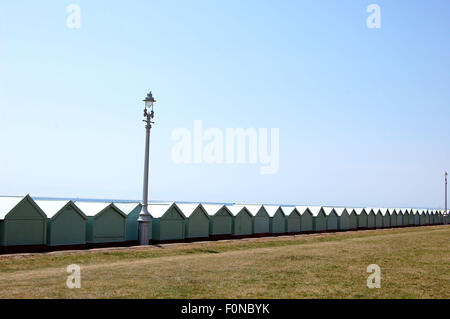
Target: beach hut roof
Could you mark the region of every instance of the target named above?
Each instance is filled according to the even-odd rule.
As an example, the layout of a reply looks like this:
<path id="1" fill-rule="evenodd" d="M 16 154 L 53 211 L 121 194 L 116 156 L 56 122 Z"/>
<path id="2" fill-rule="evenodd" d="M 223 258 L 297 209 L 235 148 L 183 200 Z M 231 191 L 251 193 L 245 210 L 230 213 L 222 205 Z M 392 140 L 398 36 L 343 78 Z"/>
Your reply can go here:
<path id="1" fill-rule="evenodd" d="M 36 204 L 44 211 L 48 218 L 52 219 L 54 218 L 68 206 L 71 205 L 78 214 L 84 219 L 86 219 L 86 215 L 75 205 L 74 205 L 72 201 L 68 200 L 35 200 Z"/>
<path id="2" fill-rule="evenodd" d="M 335 211 L 338 216 L 342 216 L 345 213 L 349 214 L 348 211 L 348 209 L 341 207 L 338 207 L 334 208 Z"/>
<path id="3" fill-rule="evenodd" d="M 279 209 L 285 216 L 285 214 L 280 208 L 280 206 L 272 205 L 264 205 L 264 209 L 265 208 L 267 212 L 270 217 L 274 217 L 274 216 Z"/>
<path id="4" fill-rule="evenodd" d="M 0 220 L 1 220 L 5 219 L 8 214 L 18 205 L 23 201 L 28 200 L 29 200 L 32 206 L 36 208 L 41 215 L 45 218 L 46 216 L 45 212 L 41 209 L 29 195 L 25 195 L 27 196 L 6 196 L 0 197 Z"/>
<path id="5" fill-rule="evenodd" d="M 294 211 L 295 209 L 296 211 L 296 207 L 292 206 L 281 206 L 281 209 L 285 215 L 286 216 L 290 216 Z M 298 213 L 298 210 L 297 211 Z"/>
<path id="6" fill-rule="evenodd" d="M 116 206 L 111 202 L 94 202 L 76 201 L 75 204 L 86 216 L 90 217 L 94 217 L 101 213 L 108 208 L 112 207 L 115 210 L 121 215 L 126 218 L 126 215 Z"/>
<path id="7" fill-rule="evenodd" d="M 186 217 L 181 210 L 177 207 L 175 203 L 171 202 L 172 203 L 152 203 L 147 206 L 148 210 L 150 214 L 153 218 L 159 218 L 163 217 L 166 212 L 173 207 L 175 207 L 176 208 L 178 212 L 180 212 L 184 219 Z"/>
<path id="8" fill-rule="evenodd" d="M 314 217 L 318 216 L 319 212 L 323 210 L 321 206 L 309 206 L 307 207 L 311 213 Z"/>
<path id="9" fill-rule="evenodd" d="M 223 208 L 231 215 L 231 213 L 227 207 L 225 205 L 221 204 L 202 204 L 203 207 L 209 216 L 213 216 L 219 211 Z"/>
<path id="10" fill-rule="evenodd" d="M 383 217 L 384 216 L 385 216 L 389 214 L 388 209 L 386 208 L 380 208 L 379 211 Z"/>
<path id="11" fill-rule="evenodd" d="M 235 204 L 232 206 L 241 207 L 245 207 L 252 216 L 256 216 L 260 210 L 262 207 L 263 209 L 263 205 L 257 204 Z"/>
<path id="12" fill-rule="evenodd" d="M 20 197 L 7 196 L 3 197 L 0 197 L 0 219 L 4 219 L 8 213 L 22 201 L 25 197 Z"/>
<path id="13" fill-rule="evenodd" d="M 298 214 L 302 215 L 307 212 L 309 212 L 312 216 L 313 214 L 311 210 L 310 207 L 306 206 L 296 206 L 295 209 L 300 213 Z"/>
<path id="14" fill-rule="evenodd" d="M 366 212 L 365 208 L 354 208 L 355 213 L 358 215 L 360 215 L 364 212 L 366 214 L 367 214 L 367 210 Z"/>
<path id="15" fill-rule="evenodd" d="M 122 211 L 125 215 L 129 215 L 132 212 L 139 206 L 141 206 L 142 205 L 138 202 L 133 202 L 135 203 L 114 203 L 114 205 Z"/>
<path id="16" fill-rule="evenodd" d="M 334 212 L 336 215 L 336 212 L 334 208 L 332 207 L 322 207 L 324 211 L 327 216 Z"/>
<path id="17" fill-rule="evenodd" d="M 345 208 L 347 211 L 350 216 L 352 213 L 356 213 L 355 208 L 347 208 L 349 207 Z"/>
<path id="18" fill-rule="evenodd" d="M 188 218 L 194 213 L 197 208 L 199 208 L 204 211 L 205 211 L 201 203 L 182 203 L 178 204 L 178 202 L 176 205 L 184 215 L 187 219 Z M 210 216 L 207 213 L 208 217 Z"/>
<path id="19" fill-rule="evenodd" d="M 246 206 L 236 205 L 232 205 L 230 206 L 226 206 L 233 216 L 237 216 L 241 211 L 246 211 L 244 212 L 248 213 L 251 217 L 252 215 L 248 209 L 247 210 Z"/>
<path id="20" fill-rule="evenodd" d="M 386 211 L 391 215 L 396 214 L 396 213 L 395 209 L 391 208 L 390 208 Z"/>

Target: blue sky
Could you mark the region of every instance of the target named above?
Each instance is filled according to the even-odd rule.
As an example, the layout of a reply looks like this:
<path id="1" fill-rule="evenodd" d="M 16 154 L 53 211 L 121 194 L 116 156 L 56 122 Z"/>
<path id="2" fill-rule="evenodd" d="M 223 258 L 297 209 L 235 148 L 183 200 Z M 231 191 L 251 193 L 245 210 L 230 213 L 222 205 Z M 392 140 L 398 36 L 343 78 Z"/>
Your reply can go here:
<path id="1" fill-rule="evenodd" d="M 450 4 L 449 0 L 415 1 L 348 0 L 294 1 L 206 1 L 61 1 L 1 0 L 0 5 L 0 195 L 30 194 L 35 196 L 134 199 L 141 199 L 144 141 L 141 100 L 150 89 L 158 101 L 155 106 L 156 118 L 151 140 L 150 198 L 156 200 L 235 202 L 349 206 L 442 207 L 444 199 L 443 173 L 450 168 L 450 41 Z M 277 174 L 261 175 L 255 164 L 176 164 L 171 161 L 172 133 L 178 127 L 193 129 L 194 120 L 202 120 L 204 127 L 227 128 L 280 128 L 280 165 Z M 81 29 L 68 29 L 66 7 L 73 2 L 81 7 Z M 368 29 L 366 7 L 373 2 L 381 7 L 381 29 Z"/>

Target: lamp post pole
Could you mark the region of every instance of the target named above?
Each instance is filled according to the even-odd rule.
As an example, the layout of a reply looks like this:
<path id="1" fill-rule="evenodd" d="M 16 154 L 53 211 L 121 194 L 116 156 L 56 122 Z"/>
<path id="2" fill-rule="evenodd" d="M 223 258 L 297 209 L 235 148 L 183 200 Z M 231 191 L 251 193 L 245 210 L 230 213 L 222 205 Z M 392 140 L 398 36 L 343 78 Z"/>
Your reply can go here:
<path id="1" fill-rule="evenodd" d="M 447 205 L 447 180 L 448 174 L 449 173 L 445 172 L 445 209 L 444 214 L 446 221 L 445 219 L 445 224 L 448 224 L 448 220 L 449 218 L 447 208 L 448 210 Z"/>
<path id="2" fill-rule="evenodd" d="M 151 220 L 151 216 L 148 210 L 148 190 L 149 168 L 149 160 L 150 138 L 150 131 L 153 123 L 152 120 L 154 118 L 153 103 L 157 101 L 153 97 L 151 91 L 144 100 L 145 104 L 144 115 L 144 120 L 143 120 L 146 124 L 145 129 L 146 127 L 145 153 L 144 168 L 143 191 L 143 195 L 142 208 L 138 218 L 139 228 L 139 245 L 149 245 L 149 231 Z"/>

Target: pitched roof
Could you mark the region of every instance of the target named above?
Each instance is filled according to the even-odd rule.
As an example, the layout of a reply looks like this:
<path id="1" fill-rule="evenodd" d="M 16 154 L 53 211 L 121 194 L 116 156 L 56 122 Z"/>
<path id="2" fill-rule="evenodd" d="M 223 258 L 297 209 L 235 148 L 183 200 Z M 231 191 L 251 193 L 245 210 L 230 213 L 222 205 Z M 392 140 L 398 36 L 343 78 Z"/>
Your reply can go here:
<path id="1" fill-rule="evenodd" d="M 352 213 L 356 213 L 355 208 L 350 208 L 348 207 L 344 209 L 348 210 L 347 211 L 350 216 Z"/>
<path id="2" fill-rule="evenodd" d="M 365 208 L 354 208 L 355 213 L 358 215 L 360 215 L 364 212 L 366 215 L 367 213 L 367 212 Z"/>
<path id="3" fill-rule="evenodd" d="M 0 197 L 0 220 L 5 218 L 8 213 L 22 201 L 25 197 L 19 197 L 8 196 L 4 197 Z"/>
<path id="4" fill-rule="evenodd" d="M 178 202 L 176 205 L 187 218 L 188 218 L 194 213 L 197 208 L 199 208 L 203 211 L 205 211 L 202 205 L 203 204 L 195 203 L 182 203 L 178 204 Z M 210 216 L 207 213 L 208 217 Z"/>
<path id="5" fill-rule="evenodd" d="M 335 210 L 335 211 L 338 216 L 342 216 L 342 213 L 343 215 L 345 211 L 348 215 L 349 214 L 347 209 L 342 207 L 337 207 L 333 209 Z"/>
<path id="6" fill-rule="evenodd" d="M 304 206 L 296 206 L 295 209 L 300 213 L 298 214 L 302 215 L 306 212 L 308 211 L 312 214 L 311 215 L 313 214 L 310 208 L 312 207 Z"/>
<path id="7" fill-rule="evenodd" d="M 285 215 L 286 216 L 290 216 L 294 211 L 295 209 L 296 211 L 296 207 L 290 206 L 281 206 L 281 209 Z M 298 213 L 298 210 L 297 211 Z"/>
<path id="8" fill-rule="evenodd" d="M 233 216 L 237 216 L 241 211 L 245 211 L 249 214 L 252 215 L 248 209 L 244 206 L 236 205 L 226 205 L 230 212 Z"/>
<path id="9" fill-rule="evenodd" d="M 284 216 L 285 214 L 281 208 L 280 206 L 272 205 L 264 205 L 264 209 L 265 208 L 267 212 L 270 217 L 274 217 L 275 213 L 280 210 Z"/>
<path id="10" fill-rule="evenodd" d="M 154 218 L 159 218 L 163 217 L 166 212 L 173 207 L 174 207 L 180 212 L 184 219 L 185 217 L 185 216 L 181 210 L 174 204 L 176 203 L 152 203 L 147 206 L 149 212 L 152 216 Z"/>
<path id="11" fill-rule="evenodd" d="M 232 206 L 240 207 L 244 207 L 249 211 L 252 216 L 256 216 L 258 213 L 262 208 L 265 210 L 263 206 L 264 205 L 256 204 L 233 204 Z"/>
<path id="12" fill-rule="evenodd" d="M 87 216 L 75 205 L 74 205 L 72 201 L 68 200 L 35 200 L 36 204 L 42 209 L 47 216 L 47 217 L 51 219 L 54 217 L 67 206 L 70 205 L 75 209 L 77 213 L 81 215 L 84 219 Z"/>
<path id="13" fill-rule="evenodd" d="M 336 210 L 332 207 L 322 207 L 326 215 L 328 216 L 334 212 L 336 215 Z"/>
<path id="14" fill-rule="evenodd" d="M 136 208 L 141 206 L 142 205 L 138 202 L 134 202 L 136 203 L 114 203 L 114 205 L 118 208 L 126 215 L 128 215 L 133 212 Z"/>
<path id="15" fill-rule="evenodd" d="M 222 204 L 202 204 L 203 207 L 209 216 L 213 216 L 222 209 L 225 209 L 229 214 L 230 212 L 226 206 Z"/>
<path id="16" fill-rule="evenodd" d="M 321 206 L 309 206 L 307 207 L 314 217 L 318 216 L 319 212 L 323 210 Z"/>
<path id="17" fill-rule="evenodd" d="M 126 214 L 124 213 L 116 206 L 111 202 L 92 202 L 80 201 L 76 201 L 75 204 L 86 216 L 90 217 L 94 217 L 109 207 L 112 207 L 124 217 L 126 217 Z"/>

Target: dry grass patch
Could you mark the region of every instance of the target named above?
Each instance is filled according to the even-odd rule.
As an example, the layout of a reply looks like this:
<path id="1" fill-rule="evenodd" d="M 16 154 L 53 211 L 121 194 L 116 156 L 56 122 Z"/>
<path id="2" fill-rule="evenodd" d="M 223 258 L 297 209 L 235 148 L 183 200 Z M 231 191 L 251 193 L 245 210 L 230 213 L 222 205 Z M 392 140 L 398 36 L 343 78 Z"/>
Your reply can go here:
<path id="1" fill-rule="evenodd" d="M 449 298 L 450 279 L 447 271 L 450 267 L 450 246 L 448 242 L 450 226 L 434 226 L 417 228 L 397 229 L 302 236 L 295 236 L 238 241 L 213 242 L 192 244 L 168 245 L 162 247 L 134 248 L 120 250 L 48 254 L 17 257 L 0 257 L 0 298 L 312 298 Z M 66 266 L 74 263 L 82 266 L 82 289 L 68 289 L 65 284 L 67 276 Z M 382 289 L 370 289 L 366 288 L 367 265 L 377 263 L 382 269 Z"/>

